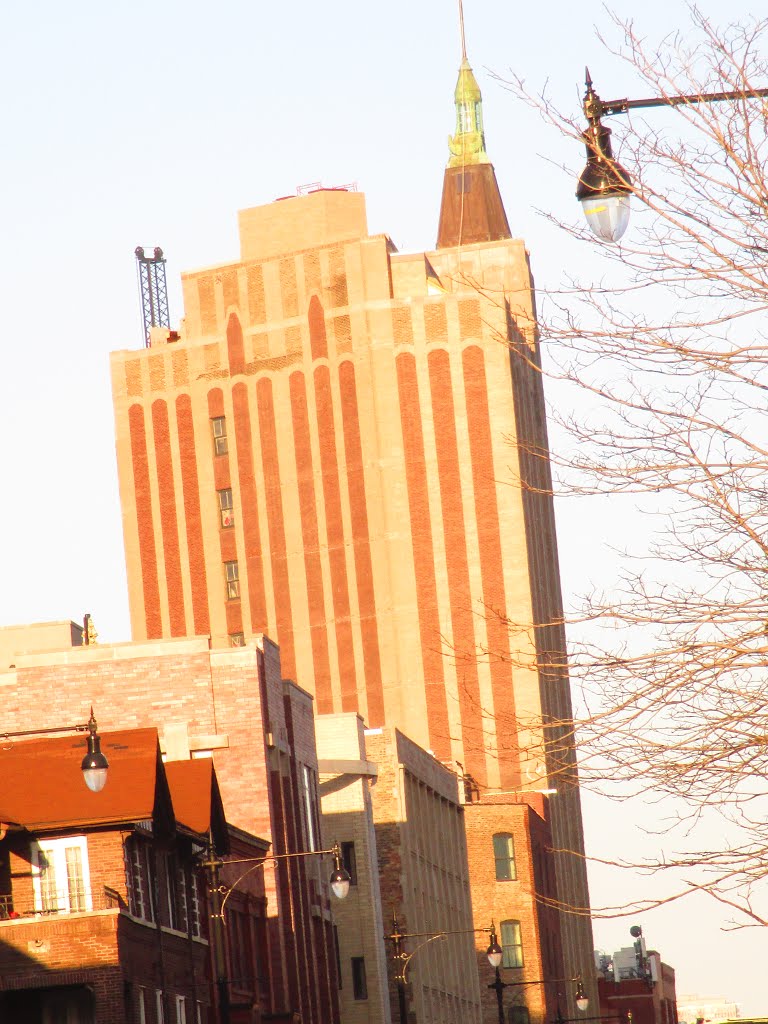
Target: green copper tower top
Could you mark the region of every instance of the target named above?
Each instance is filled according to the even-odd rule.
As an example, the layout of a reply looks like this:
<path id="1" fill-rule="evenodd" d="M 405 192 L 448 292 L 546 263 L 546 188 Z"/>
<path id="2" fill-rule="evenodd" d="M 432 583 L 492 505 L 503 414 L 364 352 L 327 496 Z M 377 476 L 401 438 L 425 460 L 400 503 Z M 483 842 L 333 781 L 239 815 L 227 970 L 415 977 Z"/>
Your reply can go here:
<path id="1" fill-rule="evenodd" d="M 482 99 L 480 90 L 466 55 L 466 50 L 462 0 L 459 0 L 459 11 L 462 53 L 462 58 L 455 93 L 456 119 L 456 134 L 449 138 L 449 148 L 451 155 L 448 163 L 448 167 L 463 166 L 490 162 L 486 152 L 482 118 Z"/>

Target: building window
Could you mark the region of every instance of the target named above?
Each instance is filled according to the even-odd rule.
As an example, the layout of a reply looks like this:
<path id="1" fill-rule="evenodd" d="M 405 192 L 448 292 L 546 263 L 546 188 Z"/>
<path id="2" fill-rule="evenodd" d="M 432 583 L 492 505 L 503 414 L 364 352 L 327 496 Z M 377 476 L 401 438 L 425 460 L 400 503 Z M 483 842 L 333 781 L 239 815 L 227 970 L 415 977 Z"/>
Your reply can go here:
<path id="1" fill-rule="evenodd" d="M 368 1000 L 365 964 L 364 957 L 352 957 L 351 961 L 353 985 L 353 994 L 355 1000 Z"/>
<path id="2" fill-rule="evenodd" d="M 507 968 L 521 968 L 523 964 L 523 954 L 520 922 L 516 920 L 501 921 L 501 942 L 503 954 L 502 967 Z"/>
<path id="3" fill-rule="evenodd" d="M 527 1006 L 512 1006 L 508 1008 L 508 1024 L 530 1024 L 530 1016 Z"/>
<path id="4" fill-rule="evenodd" d="M 146 1016 L 145 993 L 145 989 L 139 986 L 137 997 L 138 1024 L 146 1024 Z"/>
<path id="5" fill-rule="evenodd" d="M 165 1018 L 164 996 L 162 990 L 156 990 L 156 1016 L 157 1024 L 164 1024 Z"/>
<path id="6" fill-rule="evenodd" d="M 214 455 L 225 455 L 228 451 L 228 447 L 226 429 L 226 420 L 224 416 L 212 418 L 211 423 L 212 434 L 214 450 Z"/>
<path id="7" fill-rule="evenodd" d="M 190 909 L 189 913 L 190 923 L 190 930 L 193 937 L 201 937 L 201 907 L 200 884 L 198 876 L 193 872 L 190 878 Z"/>
<path id="8" fill-rule="evenodd" d="M 240 597 L 239 570 L 238 562 L 235 560 L 224 562 L 226 582 L 226 596 L 227 600 L 233 600 Z"/>
<path id="9" fill-rule="evenodd" d="M 354 841 L 341 843 L 341 859 L 344 866 L 350 876 L 350 885 L 357 885 L 356 864 L 356 858 L 355 845 Z"/>
<path id="10" fill-rule="evenodd" d="M 186 998 L 183 996 L 176 996 L 176 1024 L 186 1024 Z"/>
<path id="11" fill-rule="evenodd" d="M 338 927 L 334 923 L 333 928 L 334 945 L 337 974 L 337 981 L 338 989 L 341 990 L 343 986 L 342 983 L 342 977 L 341 960 Z"/>
<path id="12" fill-rule="evenodd" d="M 229 634 L 230 646 L 235 647 L 241 647 L 245 646 L 245 638 L 243 632 L 237 632 Z"/>
<path id="13" fill-rule="evenodd" d="M 151 851 L 148 843 L 136 836 L 131 836 L 125 843 L 125 858 L 128 899 L 130 912 L 133 916 L 146 921 L 154 921 L 154 911 L 152 891 L 152 876 Z"/>
<path id="14" fill-rule="evenodd" d="M 218 502 L 220 513 L 220 519 L 222 528 L 229 528 L 234 526 L 233 501 L 232 488 L 224 488 L 217 491 Z"/>
<path id="15" fill-rule="evenodd" d="M 493 836 L 496 881 L 516 880 L 516 871 L 513 835 L 506 833 L 500 833 Z"/>
<path id="16" fill-rule="evenodd" d="M 86 838 L 82 836 L 33 843 L 31 850 L 36 911 L 50 913 L 54 912 L 66 913 L 93 910 L 90 889 Z"/>
<path id="17" fill-rule="evenodd" d="M 316 780 L 314 770 L 308 766 L 304 765 L 302 770 L 308 847 L 310 851 L 320 850 L 319 839 L 319 818 L 317 806 L 317 797 Z"/>

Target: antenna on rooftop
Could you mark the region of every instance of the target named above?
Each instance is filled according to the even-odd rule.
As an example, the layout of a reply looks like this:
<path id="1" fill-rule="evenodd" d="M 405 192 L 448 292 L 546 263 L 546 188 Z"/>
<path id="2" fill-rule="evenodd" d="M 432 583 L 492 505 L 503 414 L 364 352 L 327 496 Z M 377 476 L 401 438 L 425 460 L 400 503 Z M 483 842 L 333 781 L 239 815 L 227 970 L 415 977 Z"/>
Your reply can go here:
<path id="1" fill-rule="evenodd" d="M 165 265 L 166 261 L 161 247 L 155 247 L 152 256 L 147 256 L 143 247 L 139 246 L 135 250 L 138 272 L 142 309 L 145 347 L 150 347 L 150 331 L 152 327 L 170 327 Z"/>

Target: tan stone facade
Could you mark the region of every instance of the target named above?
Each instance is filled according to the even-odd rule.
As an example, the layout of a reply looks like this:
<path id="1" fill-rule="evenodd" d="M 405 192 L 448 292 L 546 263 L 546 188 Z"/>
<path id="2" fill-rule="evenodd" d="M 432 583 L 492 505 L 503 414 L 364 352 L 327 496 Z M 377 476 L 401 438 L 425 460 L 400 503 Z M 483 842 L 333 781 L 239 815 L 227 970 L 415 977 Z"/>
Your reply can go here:
<path id="1" fill-rule="evenodd" d="M 345 861 L 352 875 L 352 883 L 348 897 L 333 907 L 334 922 L 337 928 L 341 982 L 339 994 L 342 1021 L 346 1024 L 391 1024 L 390 1010 L 384 930 L 376 835 L 373 816 L 373 801 L 378 779 L 378 766 L 367 759 L 363 721 L 355 712 L 319 716 L 315 719 L 320 779 L 320 795 L 324 827 L 341 843 Z"/>
<path id="2" fill-rule="evenodd" d="M 365 731 L 366 757 L 377 766 L 377 781 L 372 791 L 374 821 L 377 841 L 382 901 L 387 934 L 392 930 L 388 918 L 395 909 L 401 932 L 422 937 L 404 940 L 405 952 L 414 954 L 407 970 L 406 998 L 410 1013 L 419 1024 L 481 1024 L 479 978 L 473 955 L 475 940 L 463 808 L 460 801 L 458 777 L 394 728 Z M 399 1021 L 392 945 L 387 943 L 392 1018 Z M 442 932 L 462 933 L 427 942 L 424 938 Z"/>

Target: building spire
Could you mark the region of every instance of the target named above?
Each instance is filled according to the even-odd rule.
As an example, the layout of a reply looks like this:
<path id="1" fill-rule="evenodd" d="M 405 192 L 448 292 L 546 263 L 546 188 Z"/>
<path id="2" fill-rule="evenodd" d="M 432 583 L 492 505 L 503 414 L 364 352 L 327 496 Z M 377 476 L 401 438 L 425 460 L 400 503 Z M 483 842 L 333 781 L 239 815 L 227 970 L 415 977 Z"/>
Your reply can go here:
<path id="1" fill-rule="evenodd" d="M 451 155 L 448 163 L 449 167 L 490 162 L 486 152 L 482 118 L 482 99 L 479 87 L 467 58 L 463 6 L 463 0 L 458 0 L 461 47 L 461 62 L 454 97 L 456 112 L 456 133 L 449 138 L 449 150 Z"/>
<path id="2" fill-rule="evenodd" d="M 450 155 L 445 173 L 437 244 L 439 248 L 510 238 L 510 231 L 492 165 L 486 151 L 483 123 L 481 91 L 467 58 L 463 8 L 463 0 L 458 0 L 459 20 L 462 56 L 454 97 L 456 112 L 456 131 L 448 140 Z"/>

